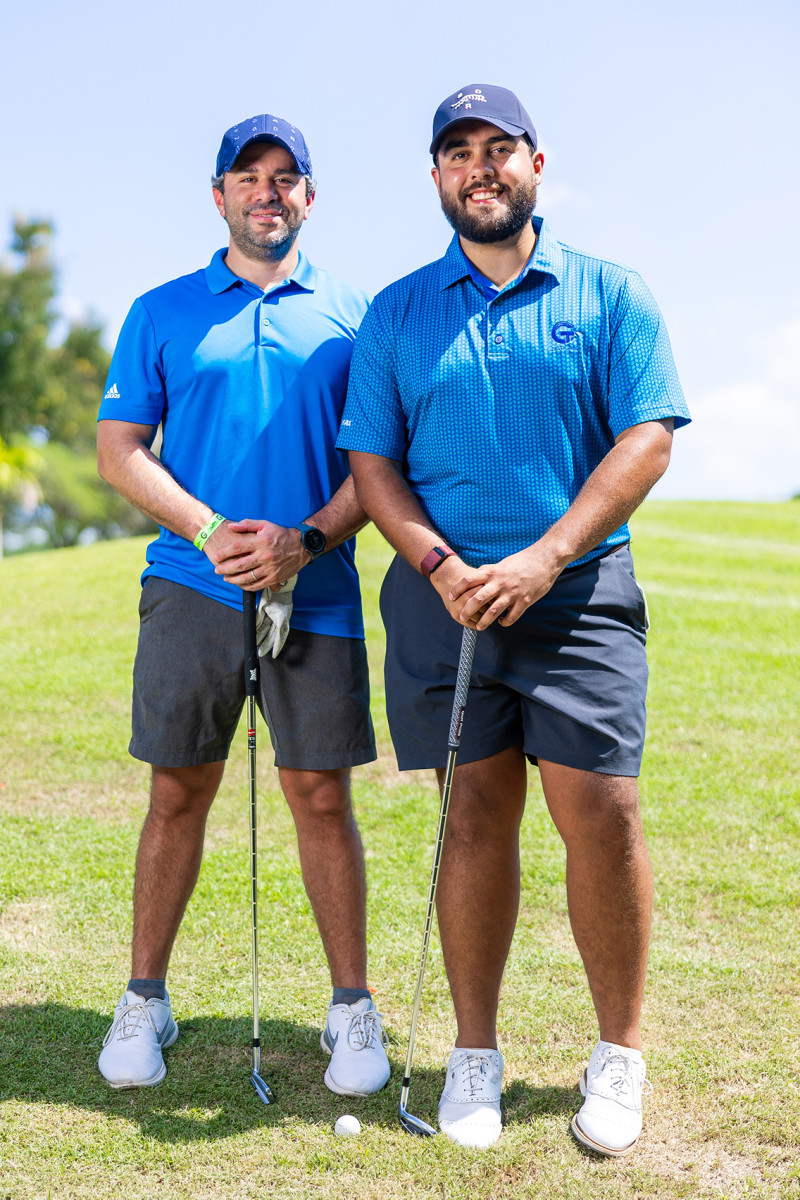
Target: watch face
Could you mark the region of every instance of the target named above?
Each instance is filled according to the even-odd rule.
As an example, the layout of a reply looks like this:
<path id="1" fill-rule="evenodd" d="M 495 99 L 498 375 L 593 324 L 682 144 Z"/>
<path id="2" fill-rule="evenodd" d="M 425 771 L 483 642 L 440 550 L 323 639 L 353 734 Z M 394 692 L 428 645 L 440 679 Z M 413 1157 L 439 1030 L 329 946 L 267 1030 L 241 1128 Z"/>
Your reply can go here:
<path id="1" fill-rule="evenodd" d="M 313 555 L 320 554 L 325 549 L 326 541 L 324 534 L 316 528 L 310 527 L 303 532 L 303 544 L 306 550 Z"/>

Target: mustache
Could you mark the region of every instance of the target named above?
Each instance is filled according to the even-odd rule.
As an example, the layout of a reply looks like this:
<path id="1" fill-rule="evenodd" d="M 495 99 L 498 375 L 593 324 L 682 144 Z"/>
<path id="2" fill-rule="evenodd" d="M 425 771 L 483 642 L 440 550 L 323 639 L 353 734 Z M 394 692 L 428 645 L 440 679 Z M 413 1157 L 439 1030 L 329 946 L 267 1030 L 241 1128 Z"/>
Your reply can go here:
<path id="1" fill-rule="evenodd" d="M 285 217 L 288 211 L 283 205 L 259 205 L 244 207 L 243 211 L 245 216 L 253 214 L 264 213 L 272 215 L 280 215 Z"/>
<path id="2" fill-rule="evenodd" d="M 499 195 L 507 190 L 505 185 L 499 184 L 494 181 L 486 181 L 470 185 L 464 188 L 461 194 L 461 198 L 465 199 L 475 192 L 485 191 L 489 190 L 494 192 Z"/>

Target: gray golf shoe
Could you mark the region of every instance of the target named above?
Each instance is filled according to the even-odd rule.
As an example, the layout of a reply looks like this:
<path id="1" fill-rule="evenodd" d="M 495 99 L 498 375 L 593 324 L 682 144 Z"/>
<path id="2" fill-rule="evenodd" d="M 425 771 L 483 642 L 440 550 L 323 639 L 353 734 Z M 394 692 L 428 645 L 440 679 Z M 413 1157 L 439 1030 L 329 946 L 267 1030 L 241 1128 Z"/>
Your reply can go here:
<path id="1" fill-rule="evenodd" d="M 380 1091 L 389 1080 L 390 1067 L 386 1053 L 388 1040 L 382 1026 L 382 1018 L 371 999 L 365 997 L 352 1005 L 342 1004 L 329 1006 L 325 1028 L 320 1039 L 322 1049 L 332 1057 L 324 1077 L 325 1084 L 332 1091 L 341 1095 L 364 1096 Z"/>
<path id="2" fill-rule="evenodd" d="M 116 1007 L 114 1019 L 106 1035 L 98 1062 L 99 1070 L 111 1087 L 122 1089 L 155 1086 L 167 1075 L 162 1050 L 173 1045 L 178 1037 L 178 1027 L 173 1017 L 168 993 L 164 1001 L 155 998 L 145 1001 L 140 995 L 126 990 Z"/>

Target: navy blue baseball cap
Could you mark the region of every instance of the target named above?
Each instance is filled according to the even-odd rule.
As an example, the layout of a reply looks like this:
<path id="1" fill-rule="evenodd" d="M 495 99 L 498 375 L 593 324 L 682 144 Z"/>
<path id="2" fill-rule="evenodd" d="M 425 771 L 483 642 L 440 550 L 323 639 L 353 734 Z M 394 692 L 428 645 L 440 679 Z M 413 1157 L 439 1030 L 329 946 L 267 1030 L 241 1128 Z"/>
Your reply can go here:
<path id="1" fill-rule="evenodd" d="M 483 84 L 467 86 L 449 96 L 439 105 L 433 120 L 433 133 L 430 152 L 435 158 L 440 141 L 449 127 L 458 122 L 468 120 L 482 120 L 497 126 L 506 133 L 518 136 L 527 135 L 535 150 L 537 146 L 537 134 L 529 115 L 513 92 L 503 87 Z"/>
<path id="2" fill-rule="evenodd" d="M 230 170 L 238 156 L 246 146 L 257 141 L 271 142 L 282 146 L 291 154 L 300 173 L 312 178 L 312 167 L 309 151 L 302 133 L 288 122 L 278 117 L 267 114 L 259 114 L 228 129 L 222 140 L 216 163 L 216 175 L 219 176 Z"/>

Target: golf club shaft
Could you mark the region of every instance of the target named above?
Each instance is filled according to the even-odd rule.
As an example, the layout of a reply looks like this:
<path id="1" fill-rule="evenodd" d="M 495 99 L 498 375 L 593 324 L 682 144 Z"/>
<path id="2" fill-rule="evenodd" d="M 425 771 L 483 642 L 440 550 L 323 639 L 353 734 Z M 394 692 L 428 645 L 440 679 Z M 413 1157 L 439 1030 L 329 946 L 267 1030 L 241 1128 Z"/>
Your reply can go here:
<path id="1" fill-rule="evenodd" d="M 246 710 L 248 730 L 250 848 L 251 897 L 252 913 L 252 964 L 253 1020 L 252 1053 L 253 1071 L 260 1074 L 260 1038 L 259 1015 L 257 887 L 257 809 L 256 776 L 256 691 L 258 684 L 258 657 L 256 639 L 256 597 L 254 593 L 244 591 L 245 676 Z"/>
<path id="2" fill-rule="evenodd" d="M 433 916 L 443 842 L 457 753 L 460 742 L 462 722 L 468 694 L 472 663 L 477 635 L 475 629 L 463 628 L 462 641 L 456 682 L 448 745 L 448 756 L 443 784 L 439 818 L 431 872 L 422 949 L 417 979 L 407 1053 L 401 1090 L 400 1109 L 406 1110 L 410 1084 L 410 1074 Z"/>

